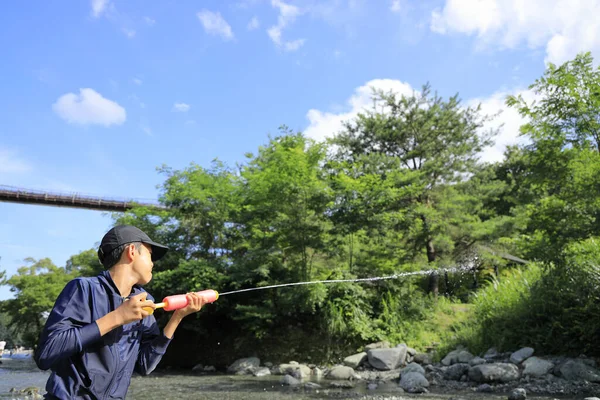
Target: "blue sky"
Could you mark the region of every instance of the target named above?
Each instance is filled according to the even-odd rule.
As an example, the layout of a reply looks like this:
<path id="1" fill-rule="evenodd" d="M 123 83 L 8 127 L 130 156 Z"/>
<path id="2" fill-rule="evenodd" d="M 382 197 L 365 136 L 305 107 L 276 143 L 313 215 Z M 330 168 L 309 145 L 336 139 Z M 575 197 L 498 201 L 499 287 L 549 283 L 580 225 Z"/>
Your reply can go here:
<path id="1" fill-rule="evenodd" d="M 516 92 L 533 99 L 526 86 L 542 74 L 546 63 L 566 61 L 582 50 L 598 51 L 600 1 L 575 2 L 567 8 L 558 0 L 515 1 L 439 0 L 244 0 L 151 1 L 99 0 L 68 2 L 6 2 L 0 16 L 0 87 L 0 184 L 33 189 L 113 197 L 156 200 L 162 177 L 155 168 L 164 164 L 179 170 L 193 162 L 207 167 L 214 157 L 233 165 L 268 139 L 283 124 L 319 140 L 336 132 L 342 120 L 351 118 L 369 103 L 370 86 L 407 93 L 428 81 L 443 97 L 459 93 L 466 104 L 481 102 L 488 113 L 502 109 L 505 95 Z M 113 221 L 101 212 L 0 202 L 0 268 L 12 276 L 26 257 L 49 257 L 61 267 L 71 255 L 96 246 Z M 505 123 L 497 144 L 481 156 L 491 160 L 500 159 L 504 144 L 514 143 L 521 118 L 508 109 L 494 123 Z M 6 287 L 0 287 L 0 300 L 12 296 Z"/>

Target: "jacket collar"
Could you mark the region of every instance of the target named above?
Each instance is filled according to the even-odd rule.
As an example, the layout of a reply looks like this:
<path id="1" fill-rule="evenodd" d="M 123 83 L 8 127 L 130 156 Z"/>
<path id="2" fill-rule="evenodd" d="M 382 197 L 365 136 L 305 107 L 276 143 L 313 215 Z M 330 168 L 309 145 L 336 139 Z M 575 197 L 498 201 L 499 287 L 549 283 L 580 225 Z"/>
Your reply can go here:
<path id="1" fill-rule="evenodd" d="M 118 288 L 114 282 L 108 270 L 103 270 L 99 276 L 100 279 L 108 289 L 111 293 L 119 297 L 122 297 Z M 135 284 L 132 288 L 131 292 L 128 297 L 132 295 L 136 295 L 144 290 L 139 285 Z"/>

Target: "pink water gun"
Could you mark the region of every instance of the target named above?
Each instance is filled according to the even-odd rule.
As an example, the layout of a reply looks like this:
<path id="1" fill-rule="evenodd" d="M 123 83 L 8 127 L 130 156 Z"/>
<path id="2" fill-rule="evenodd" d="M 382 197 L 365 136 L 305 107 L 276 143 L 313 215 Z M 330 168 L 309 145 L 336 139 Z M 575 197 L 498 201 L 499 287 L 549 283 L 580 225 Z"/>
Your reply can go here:
<path id="1" fill-rule="evenodd" d="M 179 295 L 174 295 L 168 296 L 163 299 L 161 303 L 156 303 L 155 306 L 157 308 L 163 308 L 167 311 L 171 311 L 183 308 L 188 305 L 188 301 L 185 294 L 181 294 Z M 197 292 L 195 293 L 203 298 L 205 303 L 212 303 L 218 299 L 219 295 L 217 291 L 209 289 Z M 146 307 L 145 310 L 152 314 L 154 310 L 152 308 Z"/>

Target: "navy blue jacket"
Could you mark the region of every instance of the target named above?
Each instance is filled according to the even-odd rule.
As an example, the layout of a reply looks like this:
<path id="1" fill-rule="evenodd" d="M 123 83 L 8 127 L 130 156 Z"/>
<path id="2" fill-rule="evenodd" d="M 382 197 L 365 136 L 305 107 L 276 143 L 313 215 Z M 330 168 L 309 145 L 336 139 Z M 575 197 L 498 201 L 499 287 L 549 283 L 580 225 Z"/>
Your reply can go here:
<path id="1" fill-rule="evenodd" d="M 43 370 L 51 369 L 52 373 L 46 385 L 46 398 L 73 399 L 125 399 L 133 370 L 144 376 L 153 371 L 163 356 L 170 341 L 159 329 L 153 315 L 117 328 L 102 336 L 95 321 L 117 308 L 124 300 L 107 270 L 96 277 L 90 278 L 77 278 L 69 282 L 58 297 L 41 334 L 39 343 L 34 355 L 35 363 Z M 132 295 L 137 295 L 145 290 L 137 285 L 132 288 Z M 154 300 L 148 293 L 147 299 Z"/>

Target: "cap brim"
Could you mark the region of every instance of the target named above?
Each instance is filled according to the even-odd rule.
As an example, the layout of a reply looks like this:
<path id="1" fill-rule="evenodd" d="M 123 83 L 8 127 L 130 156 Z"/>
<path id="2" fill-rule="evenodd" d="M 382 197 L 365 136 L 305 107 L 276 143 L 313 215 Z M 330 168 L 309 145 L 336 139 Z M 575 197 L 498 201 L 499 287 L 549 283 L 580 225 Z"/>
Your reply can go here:
<path id="1" fill-rule="evenodd" d="M 152 247 L 152 253 L 151 257 L 152 261 L 157 261 L 161 259 L 168 251 L 169 249 L 168 247 L 158 243 L 151 241 L 146 241 L 142 243 L 146 243 Z"/>

